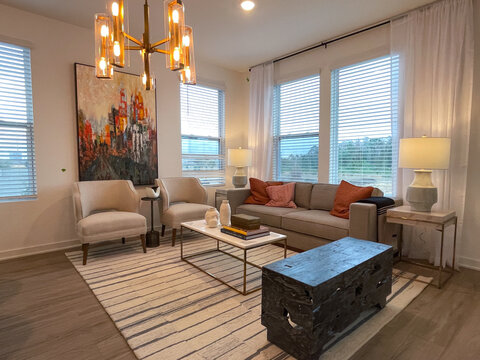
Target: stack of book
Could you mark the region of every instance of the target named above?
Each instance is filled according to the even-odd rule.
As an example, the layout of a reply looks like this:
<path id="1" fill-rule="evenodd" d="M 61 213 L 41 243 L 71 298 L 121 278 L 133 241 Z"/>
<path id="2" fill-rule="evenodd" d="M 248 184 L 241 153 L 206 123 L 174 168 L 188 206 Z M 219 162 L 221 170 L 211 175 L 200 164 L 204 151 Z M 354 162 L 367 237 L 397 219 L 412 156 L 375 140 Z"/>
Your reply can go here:
<path id="1" fill-rule="evenodd" d="M 268 236 L 270 233 L 268 227 L 262 226 L 260 224 L 260 219 L 257 217 L 241 214 L 237 215 L 233 215 L 231 218 L 231 226 L 223 226 L 220 232 L 237 237 L 241 239 L 246 240 L 254 239 L 259 237 Z"/>

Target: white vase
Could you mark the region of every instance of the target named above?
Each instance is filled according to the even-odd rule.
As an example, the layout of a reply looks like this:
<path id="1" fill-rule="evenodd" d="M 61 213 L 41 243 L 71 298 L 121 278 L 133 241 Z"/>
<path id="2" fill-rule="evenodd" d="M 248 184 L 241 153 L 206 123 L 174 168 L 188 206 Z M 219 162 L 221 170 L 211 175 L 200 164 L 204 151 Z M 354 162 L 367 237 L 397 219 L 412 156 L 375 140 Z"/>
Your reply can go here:
<path id="1" fill-rule="evenodd" d="M 221 225 L 226 226 L 230 226 L 231 222 L 230 223 L 231 213 L 231 209 L 228 200 L 223 200 L 221 205 L 220 208 L 220 221 Z"/>
<path id="2" fill-rule="evenodd" d="M 205 214 L 205 219 L 207 226 L 213 228 L 218 226 L 219 224 L 219 220 L 220 216 L 218 211 L 217 210 L 217 209 L 212 207 L 207 210 Z"/>
<path id="3" fill-rule="evenodd" d="M 155 188 L 150 187 L 146 187 L 145 190 L 145 194 L 150 198 L 157 198 L 160 194 L 160 187 L 156 187 L 156 190 L 153 189 Z"/>

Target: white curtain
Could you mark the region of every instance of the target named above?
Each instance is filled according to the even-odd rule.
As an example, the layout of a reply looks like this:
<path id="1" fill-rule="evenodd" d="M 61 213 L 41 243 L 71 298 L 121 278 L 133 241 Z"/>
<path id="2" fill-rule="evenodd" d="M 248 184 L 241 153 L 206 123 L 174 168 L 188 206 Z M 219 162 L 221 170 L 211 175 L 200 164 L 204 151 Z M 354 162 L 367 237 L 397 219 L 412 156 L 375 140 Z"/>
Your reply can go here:
<path id="1" fill-rule="evenodd" d="M 423 135 L 434 137 L 451 137 L 452 144 L 449 170 L 443 171 L 439 170 L 433 171 L 433 183 L 438 187 L 438 202 L 433 209 L 455 209 L 459 219 L 457 243 L 461 240 L 461 236 L 465 199 L 473 78 L 473 11 L 472 0 L 444 0 L 429 7 L 412 12 L 404 17 L 391 22 L 391 36 L 392 56 L 398 55 L 400 64 L 399 73 L 399 137 L 419 137 Z M 404 255 L 414 258 L 423 258 L 438 265 L 440 250 L 439 232 L 424 229 L 407 227 L 404 232 Z M 399 169 L 398 186 L 397 193 L 405 198 L 406 189 L 413 179 L 413 170 Z M 453 242 L 453 225 L 445 234 L 446 243 L 444 253 L 449 258 L 445 259 L 450 265 Z"/>
<path id="2" fill-rule="evenodd" d="M 256 66 L 250 70 L 250 97 L 249 120 L 248 147 L 253 150 L 252 159 L 252 165 L 249 170 L 249 176 L 259 178 L 263 180 L 270 180 L 272 175 L 272 153 L 273 141 L 272 137 L 273 133 L 272 115 L 273 101 L 274 75 L 274 67 L 273 63 L 269 63 Z"/>

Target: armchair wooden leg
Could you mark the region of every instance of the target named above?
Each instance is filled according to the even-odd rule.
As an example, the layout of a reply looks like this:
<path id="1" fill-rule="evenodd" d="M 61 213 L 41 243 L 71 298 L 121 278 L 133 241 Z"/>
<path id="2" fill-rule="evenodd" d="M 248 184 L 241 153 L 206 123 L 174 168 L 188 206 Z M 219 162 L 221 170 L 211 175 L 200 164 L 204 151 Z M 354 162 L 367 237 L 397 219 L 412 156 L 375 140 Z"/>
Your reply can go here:
<path id="1" fill-rule="evenodd" d="M 167 226 L 163 225 L 162 224 L 161 236 L 163 237 L 165 234 L 165 227 Z"/>
<path id="2" fill-rule="evenodd" d="M 145 234 L 141 234 L 140 237 L 142 244 L 143 252 L 145 253 L 147 252 L 146 245 L 146 239 Z"/>
<path id="3" fill-rule="evenodd" d="M 126 238 L 122 237 L 122 244 L 125 244 L 125 239 Z"/>
<path id="4" fill-rule="evenodd" d="M 83 245 L 82 243 L 83 257 L 83 265 L 86 265 L 87 261 L 88 251 L 89 245 L 88 243 L 84 243 Z"/>
<path id="5" fill-rule="evenodd" d="M 176 233 L 176 229 L 174 229 L 176 228 L 172 229 L 172 247 L 176 246 L 175 245 Z"/>

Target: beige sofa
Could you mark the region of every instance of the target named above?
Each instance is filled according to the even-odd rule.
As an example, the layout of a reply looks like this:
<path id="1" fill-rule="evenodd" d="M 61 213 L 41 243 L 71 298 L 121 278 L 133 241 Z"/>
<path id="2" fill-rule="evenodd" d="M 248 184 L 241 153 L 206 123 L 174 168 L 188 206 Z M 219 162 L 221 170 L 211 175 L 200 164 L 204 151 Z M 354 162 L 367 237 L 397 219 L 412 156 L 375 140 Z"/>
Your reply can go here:
<path id="1" fill-rule="evenodd" d="M 232 214 L 246 214 L 256 216 L 261 219 L 262 224 L 266 225 L 273 231 L 287 235 L 288 239 L 288 245 L 293 248 L 301 250 L 307 250 L 347 236 L 351 236 L 360 239 L 375 241 L 383 240 L 387 236 L 394 236 L 394 230 L 385 228 L 385 215 L 378 216 L 376 205 L 364 203 L 353 203 L 350 207 L 350 219 L 345 219 L 333 216 L 329 213 L 333 206 L 338 185 L 321 183 L 315 184 L 298 182 L 295 186 L 295 193 L 294 200 L 298 208 L 294 209 L 290 208 L 269 207 L 262 205 L 243 204 L 250 193 L 250 189 L 235 189 L 227 192 L 227 198 L 232 209 Z M 371 196 L 383 196 L 382 190 L 375 188 Z M 400 205 L 402 201 L 397 201 L 396 205 Z"/>

